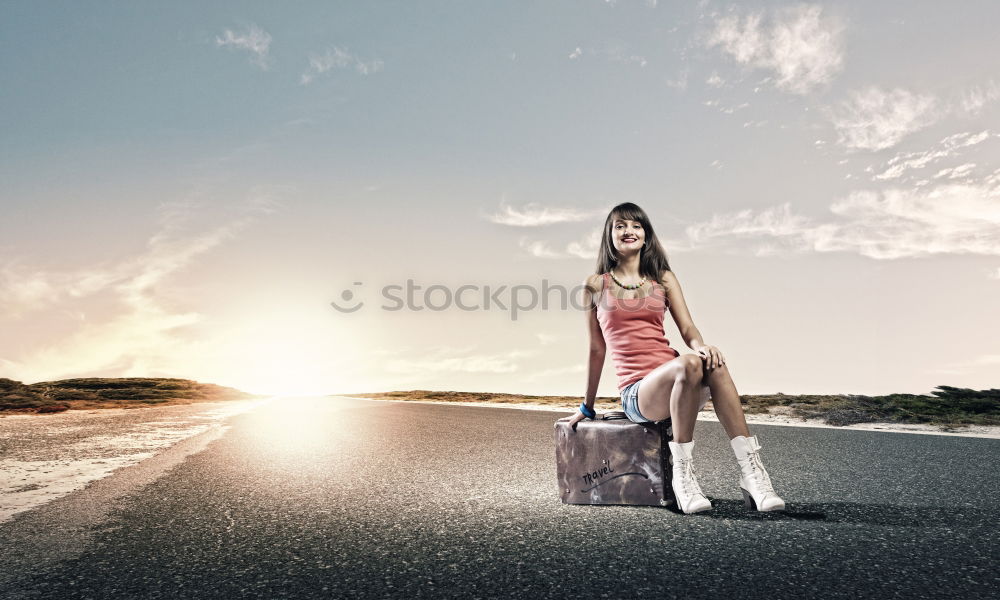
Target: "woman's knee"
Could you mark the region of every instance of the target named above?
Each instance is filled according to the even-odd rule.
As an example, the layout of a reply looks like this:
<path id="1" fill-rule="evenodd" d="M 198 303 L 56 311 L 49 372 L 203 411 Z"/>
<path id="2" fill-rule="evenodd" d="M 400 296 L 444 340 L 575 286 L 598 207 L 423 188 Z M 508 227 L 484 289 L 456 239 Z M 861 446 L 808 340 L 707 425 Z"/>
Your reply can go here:
<path id="1" fill-rule="evenodd" d="M 668 394 L 675 383 L 679 381 L 685 384 L 696 384 L 702 382 L 701 359 L 695 355 L 684 355 L 676 358 L 660 366 L 645 377 L 642 386 L 658 396 L 663 393 Z"/>
<path id="2" fill-rule="evenodd" d="M 699 355 L 689 354 L 679 358 L 680 363 L 679 368 L 678 377 L 683 379 L 690 384 L 700 384 L 703 376 L 703 361 Z"/>

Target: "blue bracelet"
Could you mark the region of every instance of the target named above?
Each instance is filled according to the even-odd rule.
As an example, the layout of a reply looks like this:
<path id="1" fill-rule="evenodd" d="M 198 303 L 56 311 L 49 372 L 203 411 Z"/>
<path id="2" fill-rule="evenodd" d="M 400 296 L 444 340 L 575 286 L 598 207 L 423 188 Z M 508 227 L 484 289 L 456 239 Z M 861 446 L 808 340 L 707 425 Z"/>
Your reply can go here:
<path id="1" fill-rule="evenodd" d="M 586 405 L 585 402 L 581 402 L 580 408 L 579 409 L 581 413 L 583 413 L 585 417 L 592 419 L 596 419 L 596 413 L 593 409 L 589 409 Z"/>

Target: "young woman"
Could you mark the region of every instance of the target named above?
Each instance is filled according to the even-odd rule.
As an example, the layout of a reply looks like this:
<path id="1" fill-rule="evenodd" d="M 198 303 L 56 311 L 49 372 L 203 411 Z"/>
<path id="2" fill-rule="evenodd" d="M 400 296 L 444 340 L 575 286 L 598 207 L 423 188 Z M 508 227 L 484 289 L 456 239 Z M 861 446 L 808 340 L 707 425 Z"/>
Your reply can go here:
<path id="1" fill-rule="evenodd" d="M 751 437 L 736 389 L 719 348 L 705 343 L 689 312 L 679 283 L 644 211 L 632 202 L 613 207 L 606 220 L 596 272 L 585 280 L 584 303 L 590 339 L 589 372 L 585 398 L 569 425 L 574 428 L 581 419 L 597 417 L 593 408 L 607 348 L 611 348 L 623 410 L 633 422 L 651 422 L 671 418 L 674 440 L 669 443 L 673 459 L 672 486 L 679 508 L 687 514 L 712 508 L 696 480 L 692 457 L 696 416 L 710 398 L 741 468 L 740 484 L 746 506 L 762 511 L 784 510 L 784 502 L 774 491 L 758 452 L 760 448 L 756 436 Z M 682 354 L 670 346 L 663 329 L 663 314 L 668 308 L 685 342 L 696 354 Z"/>

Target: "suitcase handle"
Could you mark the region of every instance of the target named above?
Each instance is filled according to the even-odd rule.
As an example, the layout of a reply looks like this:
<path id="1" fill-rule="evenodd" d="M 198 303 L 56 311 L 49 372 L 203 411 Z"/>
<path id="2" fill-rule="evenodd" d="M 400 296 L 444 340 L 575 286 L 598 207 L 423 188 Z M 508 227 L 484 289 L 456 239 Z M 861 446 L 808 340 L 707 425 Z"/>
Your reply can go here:
<path id="1" fill-rule="evenodd" d="M 610 411 L 603 413 L 601 419 L 604 420 L 608 420 L 627 419 L 626 413 L 622 411 Z"/>
<path id="2" fill-rule="evenodd" d="M 627 419 L 628 417 L 624 411 L 608 411 L 603 413 L 602 412 L 601 420 L 614 420 Z M 654 427 L 665 425 L 669 427 L 672 418 L 668 417 L 660 421 L 640 423 L 640 425 Z"/>

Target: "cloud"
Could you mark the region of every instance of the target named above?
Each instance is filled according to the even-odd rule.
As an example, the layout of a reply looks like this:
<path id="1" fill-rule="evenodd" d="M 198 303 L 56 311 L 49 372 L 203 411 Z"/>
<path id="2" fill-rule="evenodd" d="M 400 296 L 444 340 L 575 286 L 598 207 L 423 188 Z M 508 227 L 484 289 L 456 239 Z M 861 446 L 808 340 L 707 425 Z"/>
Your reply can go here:
<path id="1" fill-rule="evenodd" d="M 537 240 L 530 240 L 525 237 L 521 237 L 518 242 L 520 247 L 525 250 L 533 257 L 547 259 L 562 259 L 573 258 L 596 259 L 600 246 L 602 227 L 596 227 L 581 239 L 564 244 L 561 249 L 553 249 L 549 241 Z"/>
<path id="2" fill-rule="evenodd" d="M 932 177 L 935 179 L 945 178 L 950 179 L 959 179 L 967 177 L 972 171 L 976 167 L 976 163 L 967 163 L 953 167 L 942 169 Z"/>
<path id="3" fill-rule="evenodd" d="M 550 207 L 535 203 L 529 203 L 520 208 L 515 208 L 502 199 L 500 210 L 492 215 L 485 215 L 489 220 L 498 224 L 521 227 L 534 227 L 558 223 L 586 221 L 607 214 L 607 208 L 584 210 L 573 207 Z"/>
<path id="4" fill-rule="evenodd" d="M 629 53 L 621 47 L 610 47 L 605 52 L 606 56 L 613 62 L 617 62 L 625 64 L 636 64 L 641 67 L 645 67 L 647 65 L 647 61 L 644 56 Z"/>
<path id="5" fill-rule="evenodd" d="M 548 345 L 553 343 L 560 338 L 559 336 L 542 332 L 538 332 L 534 335 L 539 339 L 539 343 L 542 345 Z"/>
<path id="6" fill-rule="evenodd" d="M 365 61 L 351 53 L 346 48 L 335 47 L 327 49 L 322 55 L 313 54 L 309 55 L 309 67 L 301 76 L 300 83 L 304 85 L 311 83 L 316 77 L 334 69 L 352 68 L 362 75 L 367 75 L 381 71 L 384 65 L 383 60 L 375 59 Z"/>
<path id="7" fill-rule="evenodd" d="M 528 253 L 537 258 L 565 258 L 565 253 L 554 250 L 550 247 L 548 242 L 542 241 L 532 241 L 522 237 L 518 242 L 520 247 L 528 251 Z"/>
<path id="8" fill-rule="evenodd" d="M 611 62 L 626 64 L 635 64 L 641 67 L 647 66 L 648 62 L 645 57 L 631 52 L 623 41 L 613 40 L 605 43 L 604 47 L 600 49 L 591 49 L 585 50 L 580 47 L 576 47 L 573 52 L 568 55 L 568 59 L 575 60 L 581 57 L 585 52 L 590 55 L 594 56 L 603 57 Z"/>
<path id="9" fill-rule="evenodd" d="M 577 241 L 570 242 L 566 247 L 566 254 L 570 257 L 589 259 L 596 259 L 600 246 L 601 239 L 603 232 L 603 227 L 596 227 L 582 239 Z"/>
<path id="10" fill-rule="evenodd" d="M 250 62 L 263 70 L 268 70 L 270 63 L 269 49 L 272 38 L 270 34 L 251 23 L 246 32 L 238 33 L 226 28 L 221 37 L 217 36 L 215 41 L 218 47 L 227 47 L 233 49 L 251 52 Z"/>
<path id="11" fill-rule="evenodd" d="M 737 111 L 748 107 L 749 103 L 745 102 L 735 106 L 720 106 L 720 101 L 716 99 L 711 99 L 703 102 L 703 105 L 717 108 L 721 112 L 727 114 L 732 114 Z"/>
<path id="12" fill-rule="evenodd" d="M 203 315 L 170 305 L 163 290 L 170 278 L 194 263 L 195 259 L 233 238 L 261 215 L 274 210 L 278 203 L 257 190 L 258 195 L 242 205 L 238 217 L 197 234 L 184 231 L 184 223 L 189 222 L 193 204 L 179 203 L 164 206 L 160 219 L 161 228 L 148 240 L 146 250 L 126 260 L 62 272 L 25 267 L 22 260 L 8 260 L 0 266 L 0 321 L 16 322 L 26 314 L 43 311 L 57 314 L 61 311 L 76 315 L 74 330 L 60 337 L 57 342 L 26 353 L 17 359 L 2 359 L 9 376 L 25 381 L 47 380 L 112 372 L 117 376 L 150 376 L 157 365 L 168 364 L 188 347 L 183 337 L 184 328 L 202 322 Z M 89 297 L 100 309 L 113 311 L 105 318 L 97 308 L 87 314 L 78 308 Z"/>
<path id="13" fill-rule="evenodd" d="M 586 366 L 581 361 L 571 365 L 546 369 L 532 373 L 528 373 L 520 376 L 521 380 L 535 380 L 548 377 L 561 376 L 585 372 Z"/>
<path id="14" fill-rule="evenodd" d="M 689 226 L 685 229 L 688 237 L 697 244 L 704 245 L 715 239 L 736 236 L 799 237 L 810 221 L 804 217 L 796 216 L 791 213 L 789 202 L 756 213 L 749 209 L 722 215 L 713 215 L 710 221 Z"/>
<path id="15" fill-rule="evenodd" d="M 900 153 L 885 163 L 881 171 L 872 177 L 876 180 L 887 180 L 900 179 L 910 171 L 921 169 L 940 161 L 961 154 L 962 149 L 982 143 L 991 137 L 1000 137 L 1000 135 L 992 134 L 988 129 L 978 133 L 964 132 L 951 135 L 943 139 L 932 149 L 925 151 Z M 875 168 L 869 167 L 868 171 L 873 172 Z"/>
<path id="16" fill-rule="evenodd" d="M 581 222 L 602 219 L 607 215 L 609 208 L 600 208 L 588 210 L 574 207 L 558 207 L 546 206 L 536 203 L 528 203 L 519 208 L 512 206 L 502 199 L 500 209 L 492 214 L 483 214 L 483 217 L 497 224 L 519 227 L 537 227 L 556 224 Z M 518 238 L 518 245 L 531 256 L 544 259 L 559 259 L 576 258 L 595 259 L 599 249 L 602 231 L 602 225 L 594 228 L 581 239 L 564 244 L 558 248 L 554 248 L 551 240 L 532 240 L 524 236 Z"/>
<path id="17" fill-rule="evenodd" d="M 532 256 L 544 259 L 575 259 L 596 260 L 600 247 L 603 230 L 603 225 L 594 228 L 578 240 L 563 244 L 557 248 L 553 248 L 551 243 L 547 240 L 531 240 L 525 237 L 519 238 L 519 246 Z M 689 240 L 668 238 L 658 235 L 661 244 L 668 253 L 676 251 L 684 252 L 694 249 Z"/>
<path id="18" fill-rule="evenodd" d="M 962 94 L 957 103 L 957 111 L 964 113 L 968 116 L 976 116 L 986 106 L 1000 99 L 1000 86 L 996 82 L 992 80 L 981 86 L 974 86 Z"/>
<path id="19" fill-rule="evenodd" d="M 675 79 L 666 79 L 665 82 L 668 87 L 674 88 L 682 91 L 686 90 L 688 85 L 689 69 L 685 68 L 680 71 Z"/>
<path id="20" fill-rule="evenodd" d="M 838 135 L 838 144 L 850 150 L 882 150 L 894 146 L 907 135 L 930 125 L 943 115 L 937 110 L 938 102 L 933 96 L 917 94 L 898 88 L 891 91 L 885 91 L 875 87 L 871 87 L 865 90 L 854 92 L 849 100 L 842 103 L 838 109 L 829 110 L 829 116 Z"/>
<path id="21" fill-rule="evenodd" d="M 689 226 L 686 233 L 694 246 L 708 246 L 736 238 L 765 240 L 765 253 L 816 251 L 821 252 L 851 252 L 875 259 L 884 260 L 940 254 L 973 254 L 1000 257 L 1000 183 L 989 178 L 976 184 L 947 182 L 913 189 L 889 189 L 881 191 L 855 191 L 830 206 L 830 211 L 840 219 L 822 223 L 792 213 L 788 203 L 756 212 L 749 210 L 714 216 L 709 222 Z"/>
<path id="22" fill-rule="evenodd" d="M 796 94 L 805 94 L 818 86 L 829 83 L 843 67 L 843 27 L 838 19 L 822 16 L 822 6 L 801 4 L 776 10 L 766 25 L 763 13 L 748 14 L 743 20 L 738 14 L 720 17 L 705 42 L 708 48 L 719 47 L 739 63 L 753 67 L 769 70 L 774 73 L 772 81 L 777 88 Z"/>
<path id="23" fill-rule="evenodd" d="M 888 91 L 873 86 L 851 94 L 851 98 L 835 108 L 825 110 L 839 136 L 838 143 L 849 150 L 866 150 L 877 151 L 893 147 L 909 134 L 929 126 L 947 117 L 968 118 L 974 117 L 986 106 L 1000 99 L 1000 86 L 992 80 L 983 85 L 971 87 L 964 92 L 950 94 L 948 100 L 941 100 L 933 95 L 916 93 L 900 88 Z"/>

